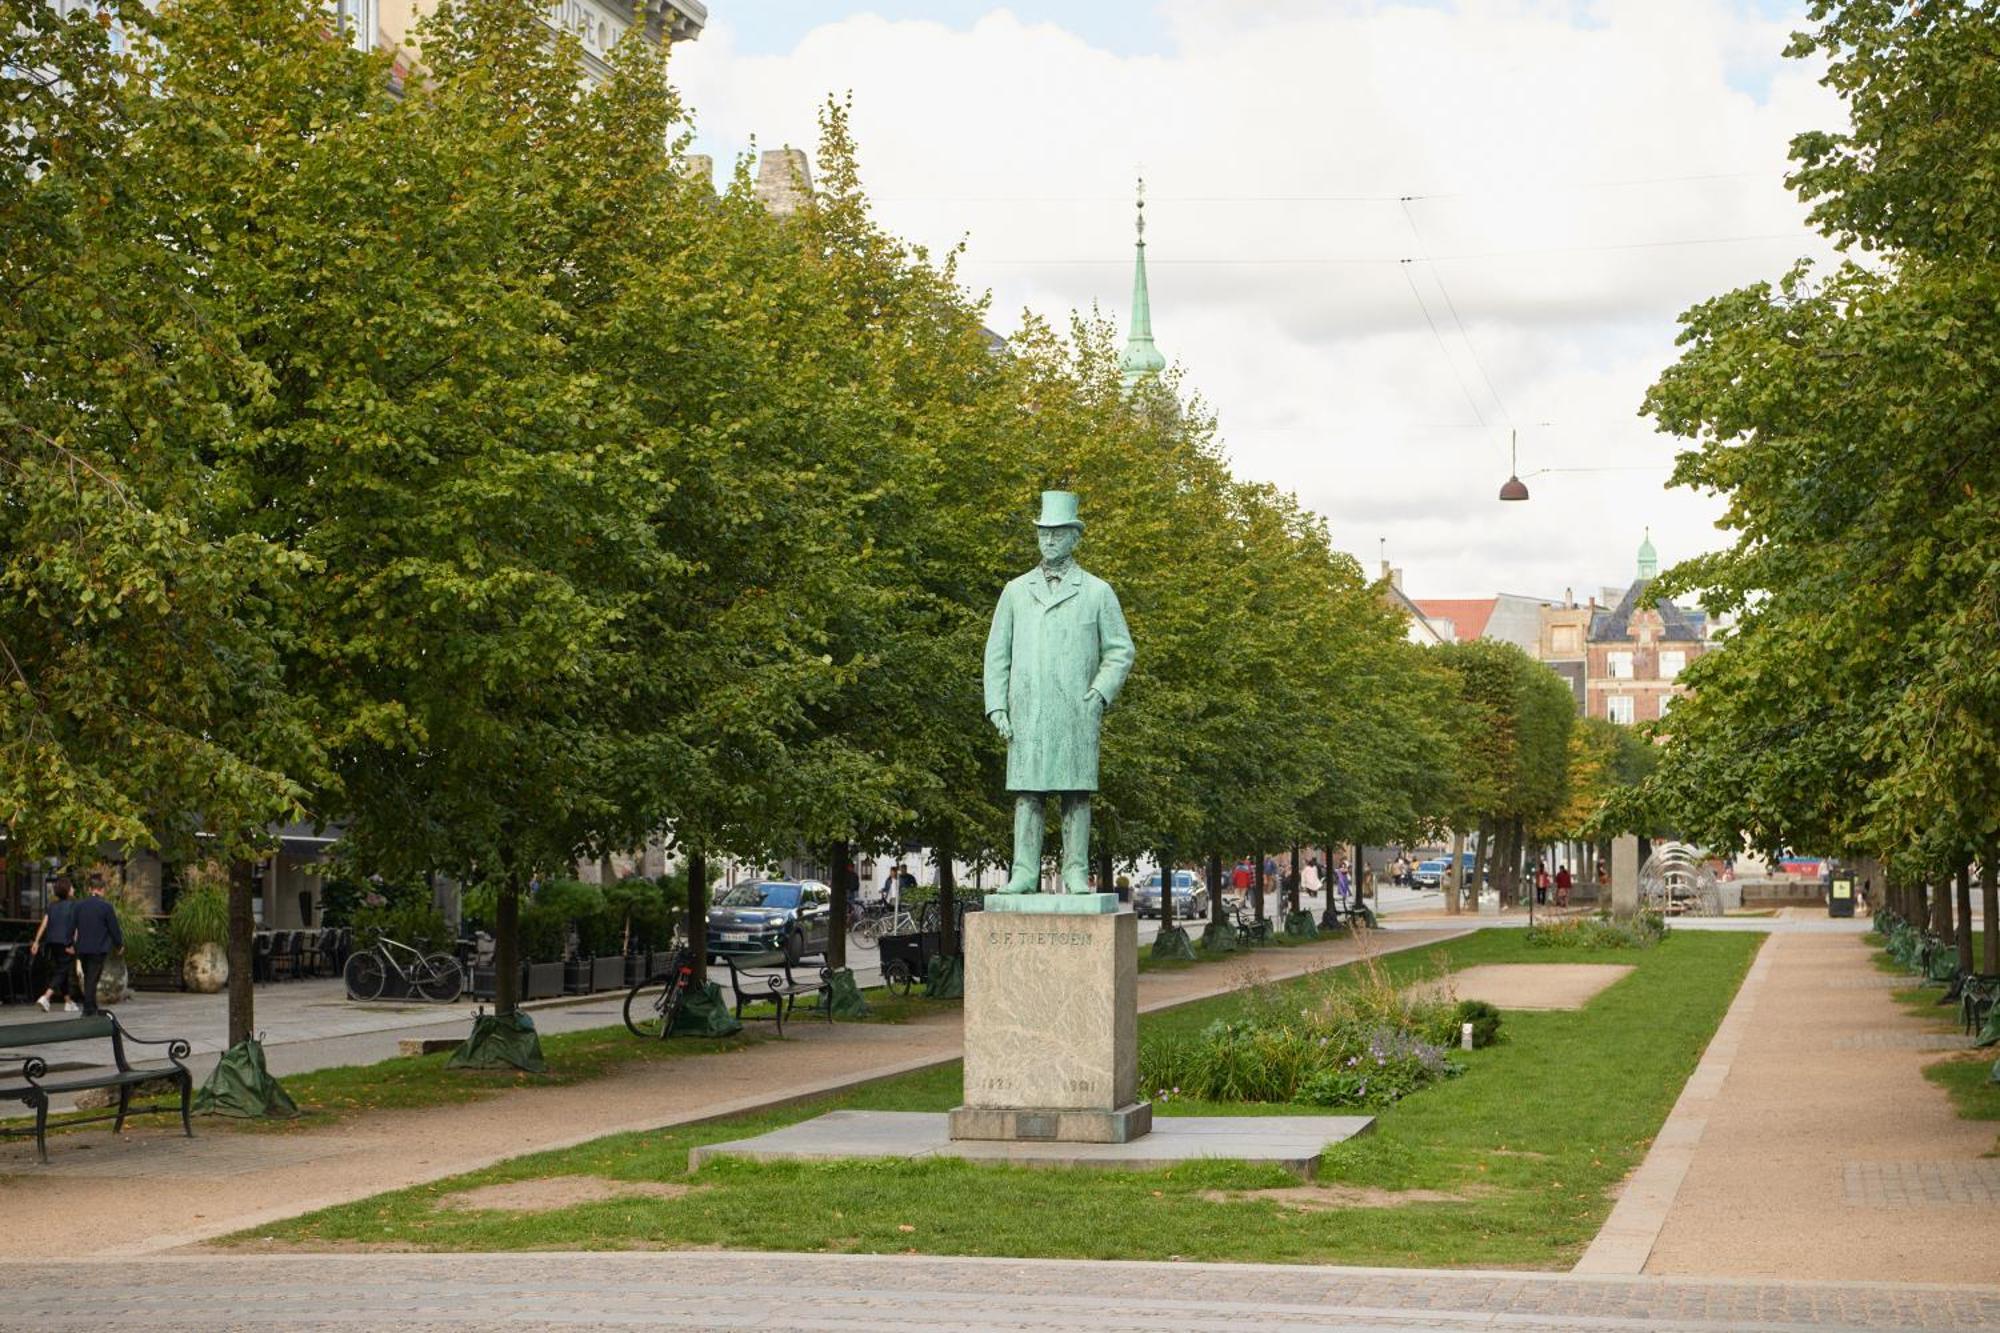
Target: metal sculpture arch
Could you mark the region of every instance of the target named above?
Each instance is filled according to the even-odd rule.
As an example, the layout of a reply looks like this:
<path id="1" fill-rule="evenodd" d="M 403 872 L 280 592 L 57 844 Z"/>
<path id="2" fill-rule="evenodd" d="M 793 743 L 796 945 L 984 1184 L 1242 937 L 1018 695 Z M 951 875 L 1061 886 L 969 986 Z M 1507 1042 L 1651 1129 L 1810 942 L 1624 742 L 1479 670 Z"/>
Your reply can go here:
<path id="1" fill-rule="evenodd" d="M 1722 897 L 1712 870 L 1697 848 L 1685 843 L 1672 842 L 1657 845 L 1639 874 L 1639 893 L 1642 909 L 1671 916 L 1721 916 L 1723 911 Z"/>

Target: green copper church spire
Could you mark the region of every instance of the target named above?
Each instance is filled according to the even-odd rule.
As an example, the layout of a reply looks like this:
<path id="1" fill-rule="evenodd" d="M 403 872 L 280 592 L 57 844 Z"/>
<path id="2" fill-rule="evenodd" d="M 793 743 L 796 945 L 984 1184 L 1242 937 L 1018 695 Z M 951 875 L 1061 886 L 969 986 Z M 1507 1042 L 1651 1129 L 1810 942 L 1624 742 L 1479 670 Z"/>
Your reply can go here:
<path id="1" fill-rule="evenodd" d="M 1142 176 L 1137 183 L 1135 262 L 1131 325 L 1126 347 L 1120 361 L 1122 379 L 1128 388 L 1166 368 L 1166 360 L 1155 346 L 1152 333 L 1149 295 L 1145 261 L 1144 220 L 1144 185 Z"/>
<path id="2" fill-rule="evenodd" d="M 1650 528 L 1646 527 L 1641 545 L 1638 551 L 1638 577 L 1644 581 L 1658 577 L 1658 562 L 1656 550 L 1650 540 Z"/>

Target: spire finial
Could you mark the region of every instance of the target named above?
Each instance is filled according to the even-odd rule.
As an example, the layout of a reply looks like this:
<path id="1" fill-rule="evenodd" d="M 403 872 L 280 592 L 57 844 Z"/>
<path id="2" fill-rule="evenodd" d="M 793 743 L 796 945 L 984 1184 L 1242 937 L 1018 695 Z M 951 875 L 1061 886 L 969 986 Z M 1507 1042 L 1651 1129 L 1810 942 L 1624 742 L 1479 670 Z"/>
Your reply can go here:
<path id="1" fill-rule="evenodd" d="M 1135 266 L 1131 322 L 1127 345 L 1120 361 L 1121 376 L 1128 388 L 1164 369 L 1166 360 L 1154 345 L 1151 328 L 1149 291 L 1145 261 L 1145 181 L 1141 173 L 1137 179 L 1135 195 Z"/>

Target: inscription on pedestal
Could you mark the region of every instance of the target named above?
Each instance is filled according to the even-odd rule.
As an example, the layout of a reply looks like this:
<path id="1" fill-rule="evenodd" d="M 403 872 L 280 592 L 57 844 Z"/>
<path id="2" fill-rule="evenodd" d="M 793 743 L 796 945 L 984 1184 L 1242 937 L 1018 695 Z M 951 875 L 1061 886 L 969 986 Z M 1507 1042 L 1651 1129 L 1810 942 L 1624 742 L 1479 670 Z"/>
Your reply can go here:
<path id="1" fill-rule="evenodd" d="M 1091 919 L 1046 914 L 1008 913 L 966 922 L 965 1093 L 968 1107 L 1044 1112 L 1067 1110 L 1113 1111 L 1133 1103 L 1137 1081 L 1136 1000 L 1136 920 L 1129 911 Z"/>

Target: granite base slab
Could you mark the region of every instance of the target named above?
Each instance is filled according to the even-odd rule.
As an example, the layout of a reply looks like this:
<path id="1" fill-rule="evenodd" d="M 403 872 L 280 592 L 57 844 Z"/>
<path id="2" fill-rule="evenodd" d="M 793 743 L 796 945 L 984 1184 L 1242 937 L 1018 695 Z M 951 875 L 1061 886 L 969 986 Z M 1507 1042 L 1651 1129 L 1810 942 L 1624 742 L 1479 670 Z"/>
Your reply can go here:
<path id="1" fill-rule="evenodd" d="M 833 1112 L 756 1137 L 701 1146 L 690 1150 L 690 1170 L 723 1157 L 762 1161 L 820 1161 L 898 1158 L 913 1160 L 946 1157 L 1023 1166 L 1153 1170 L 1201 1159 L 1234 1160 L 1280 1166 L 1306 1179 L 1314 1178 L 1325 1146 L 1368 1132 L 1375 1120 L 1370 1116 L 1164 1117 L 1154 1119 L 1151 1133 L 1127 1143 L 967 1140 L 951 1140 L 946 1113 L 851 1111 Z"/>
<path id="2" fill-rule="evenodd" d="M 1106 915 L 1118 913 L 1124 906 L 1116 893 L 1018 893 L 996 892 L 984 895 L 982 910 L 989 912 L 1068 915 Z"/>
<path id="3" fill-rule="evenodd" d="M 955 1140 L 1032 1141 L 1082 1143 L 1125 1143 L 1147 1134 L 1153 1125 L 1152 1103 L 1144 1102 L 1109 1110 L 1089 1109 L 1032 1109 L 961 1106 L 948 1113 L 949 1136 Z"/>

